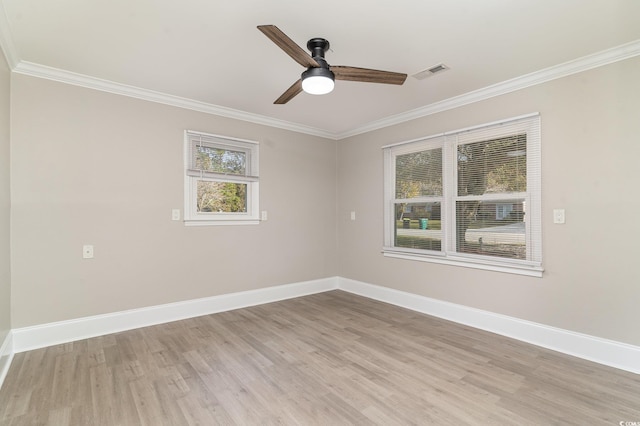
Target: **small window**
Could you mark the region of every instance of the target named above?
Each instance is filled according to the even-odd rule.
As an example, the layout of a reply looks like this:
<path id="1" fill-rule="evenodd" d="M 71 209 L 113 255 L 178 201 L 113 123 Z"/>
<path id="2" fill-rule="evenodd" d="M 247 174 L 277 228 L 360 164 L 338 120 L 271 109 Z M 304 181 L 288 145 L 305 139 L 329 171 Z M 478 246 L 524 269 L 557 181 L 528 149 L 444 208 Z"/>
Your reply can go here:
<path id="1" fill-rule="evenodd" d="M 259 179 L 258 174 L 258 143 L 254 142 L 190 131 L 185 131 L 185 223 L 189 225 L 258 224 Z"/>
<path id="2" fill-rule="evenodd" d="M 542 274 L 540 192 L 540 121 L 537 115 L 479 126 L 385 147 L 385 235 L 384 254 L 389 256 L 538 276 Z"/>

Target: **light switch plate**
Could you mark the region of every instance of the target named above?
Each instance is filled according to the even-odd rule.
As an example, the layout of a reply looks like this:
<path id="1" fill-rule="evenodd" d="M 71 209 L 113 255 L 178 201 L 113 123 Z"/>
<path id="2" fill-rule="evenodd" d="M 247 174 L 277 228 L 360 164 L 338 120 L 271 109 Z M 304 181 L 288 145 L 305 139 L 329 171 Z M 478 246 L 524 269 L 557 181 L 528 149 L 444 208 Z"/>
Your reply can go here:
<path id="1" fill-rule="evenodd" d="M 355 211 L 351 211 L 350 214 L 350 219 L 353 221 L 357 220 L 356 219 L 356 213 Z"/>

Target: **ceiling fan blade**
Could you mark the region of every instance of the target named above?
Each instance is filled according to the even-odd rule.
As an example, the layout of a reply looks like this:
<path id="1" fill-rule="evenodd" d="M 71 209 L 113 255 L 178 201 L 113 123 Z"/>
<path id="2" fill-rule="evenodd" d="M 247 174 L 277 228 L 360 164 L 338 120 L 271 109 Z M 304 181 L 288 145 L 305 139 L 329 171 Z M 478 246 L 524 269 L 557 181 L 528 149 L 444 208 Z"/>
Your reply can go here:
<path id="1" fill-rule="evenodd" d="M 346 66 L 331 66 L 330 68 L 337 80 L 355 81 L 364 82 L 379 83 L 401 85 L 406 81 L 407 74 L 369 69 Z"/>
<path id="2" fill-rule="evenodd" d="M 302 81 L 303 80 L 299 79 L 282 94 L 273 104 L 285 104 L 302 91 Z"/>
<path id="3" fill-rule="evenodd" d="M 274 25 L 261 25 L 256 27 L 262 32 L 286 53 L 297 62 L 305 68 L 312 67 L 319 67 L 319 64 L 303 49 L 290 39 L 287 35 Z"/>

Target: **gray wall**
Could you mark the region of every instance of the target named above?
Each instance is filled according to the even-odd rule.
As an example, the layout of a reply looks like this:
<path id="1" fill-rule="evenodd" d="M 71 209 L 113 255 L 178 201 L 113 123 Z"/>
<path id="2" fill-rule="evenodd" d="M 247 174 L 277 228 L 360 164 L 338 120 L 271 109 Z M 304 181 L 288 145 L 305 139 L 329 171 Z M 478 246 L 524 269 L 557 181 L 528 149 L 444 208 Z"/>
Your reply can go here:
<path id="1" fill-rule="evenodd" d="M 20 75 L 12 76 L 12 314 L 13 328 L 337 275 L 639 346 L 637 323 L 640 278 L 634 264 L 638 250 L 640 200 L 637 196 L 640 120 L 640 58 L 635 58 L 463 107 L 337 142 Z M 540 111 L 542 120 L 544 278 L 534 278 L 382 257 L 382 145 L 528 113 Z M 257 226 L 187 228 L 170 220 L 170 210 L 183 204 L 182 130 L 190 129 L 261 141 L 261 210 L 269 210 L 269 220 Z M 551 221 L 553 208 L 566 208 L 567 224 L 554 226 Z M 81 259 L 81 245 L 95 244 L 96 259 Z M 2 232 L 7 232 L 5 200 L 1 216 Z M 4 174 L 1 192 L 6 201 L 7 183 Z M 3 302 L 3 329 L 9 327 Z M 7 263 L 8 255 L 4 247 L 0 262 Z M 352 209 L 357 212 L 357 221 L 348 220 Z M 6 153 L 6 130 L 1 150 Z M 10 291 L 3 281 L 2 294 Z"/>
<path id="2" fill-rule="evenodd" d="M 334 276 L 337 272 L 336 251 L 336 175 L 335 164 L 336 142 L 319 138 L 16 74 L 12 83 L 12 236 L 13 328 L 38 324 Z M 171 209 L 183 207 L 183 131 L 187 129 L 260 141 L 260 210 L 268 210 L 268 220 L 258 225 L 191 227 L 171 221 Z M 95 259 L 82 260 L 82 244 L 95 245 Z"/>
<path id="3" fill-rule="evenodd" d="M 11 327 L 11 293 L 10 270 L 10 129 L 10 72 L 2 51 L 0 49 L 0 347 L 5 339 Z"/>
<path id="4" fill-rule="evenodd" d="M 338 195 L 339 275 L 344 277 L 553 326 L 632 344 L 640 345 L 638 329 L 638 302 L 640 298 L 640 274 L 637 267 L 640 231 L 638 185 L 640 181 L 640 58 L 634 58 L 513 93 L 344 140 L 338 144 Z M 381 146 L 388 144 L 525 114 L 541 112 L 542 136 L 543 279 L 382 257 L 381 252 L 383 237 L 383 160 Z M 566 225 L 552 224 L 553 208 L 566 208 Z M 349 211 L 357 211 L 357 221 L 349 220 Z"/>

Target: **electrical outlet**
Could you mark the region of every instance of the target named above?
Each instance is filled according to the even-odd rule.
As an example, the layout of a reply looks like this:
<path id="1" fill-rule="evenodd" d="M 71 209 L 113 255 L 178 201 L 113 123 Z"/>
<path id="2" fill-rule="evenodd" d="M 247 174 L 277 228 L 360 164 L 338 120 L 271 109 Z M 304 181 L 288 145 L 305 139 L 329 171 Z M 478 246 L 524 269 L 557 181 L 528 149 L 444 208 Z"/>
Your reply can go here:
<path id="1" fill-rule="evenodd" d="M 268 214 L 266 210 L 265 211 L 261 211 L 261 221 L 265 221 L 268 220 Z"/>
<path id="2" fill-rule="evenodd" d="M 350 214 L 350 219 L 353 221 L 357 220 L 356 219 L 356 213 L 355 211 L 351 211 Z"/>
<path id="3" fill-rule="evenodd" d="M 564 224 L 565 222 L 565 210 L 563 209 L 554 209 L 553 212 L 553 222 L 556 224 Z"/>
<path id="4" fill-rule="evenodd" d="M 173 221 L 179 221 L 180 219 L 181 213 L 180 209 L 172 209 L 172 217 L 171 217 Z"/>

